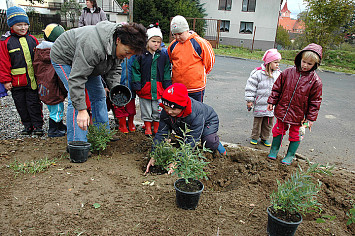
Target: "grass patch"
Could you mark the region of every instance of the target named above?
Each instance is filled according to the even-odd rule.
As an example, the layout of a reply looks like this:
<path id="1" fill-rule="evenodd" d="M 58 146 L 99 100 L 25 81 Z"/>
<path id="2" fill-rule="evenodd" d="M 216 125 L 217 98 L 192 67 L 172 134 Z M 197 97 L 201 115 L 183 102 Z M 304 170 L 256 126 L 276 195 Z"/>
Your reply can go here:
<path id="1" fill-rule="evenodd" d="M 13 170 L 16 174 L 17 175 L 21 173 L 26 174 L 26 173 L 33 174 L 43 172 L 47 169 L 52 165 L 55 165 L 58 160 L 59 159 L 49 159 L 46 157 L 47 158 L 36 160 L 26 161 L 23 163 L 20 162 L 16 160 L 12 163 L 9 166 L 9 168 Z"/>
<path id="2" fill-rule="evenodd" d="M 355 50 L 328 50 L 324 56 L 319 70 L 328 70 L 338 72 L 342 72 L 346 73 L 355 74 L 355 64 L 354 60 L 355 56 Z M 214 49 L 215 55 L 222 55 L 243 58 L 262 61 L 261 60 L 265 52 L 266 51 L 257 50 L 251 51 L 250 49 L 239 47 L 224 45 L 220 45 L 218 49 Z M 281 64 L 294 65 L 294 59 L 297 54 L 300 50 L 280 50 L 282 57 Z"/>

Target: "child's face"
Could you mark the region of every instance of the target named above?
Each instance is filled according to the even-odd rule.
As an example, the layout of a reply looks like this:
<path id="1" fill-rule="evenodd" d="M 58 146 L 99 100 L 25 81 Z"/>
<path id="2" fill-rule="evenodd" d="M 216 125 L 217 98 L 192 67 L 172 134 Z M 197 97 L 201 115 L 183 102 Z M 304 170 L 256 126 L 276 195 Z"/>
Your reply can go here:
<path id="1" fill-rule="evenodd" d="M 303 72 L 310 71 L 312 69 L 316 62 L 311 58 L 306 58 L 302 57 L 301 62 L 301 69 Z"/>
<path id="2" fill-rule="evenodd" d="M 168 114 L 170 116 L 175 117 L 181 113 L 182 111 L 182 109 L 178 108 L 172 108 L 168 106 L 164 105 L 164 109 Z"/>
<path id="3" fill-rule="evenodd" d="M 275 71 L 279 69 L 279 66 L 280 60 L 277 60 L 270 62 L 270 67 L 272 71 Z"/>
<path id="4" fill-rule="evenodd" d="M 148 47 L 151 51 L 156 52 L 154 51 L 158 50 L 161 45 L 162 39 L 158 36 L 153 36 L 155 37 L 151 37 L 148 42 Z"/>
<path id="5" fill-rule="evenodd" d="M 28 30 L 29 26 L 28 24 L 24 22 L 19 22 L 21 23 L 17 23 L 15 24 L 11 27 L 15 33 L 22 36 L 26 35 L 26 34 Z"/>
<path id="6" fill-rule="evenodd" d="M 187 31 L 185 31 L 181 33 L 177 33 L 173 34 L 174 37 L 178 42 L 183 43 L 187 40 L 189 36 L 189 32 Z"/>

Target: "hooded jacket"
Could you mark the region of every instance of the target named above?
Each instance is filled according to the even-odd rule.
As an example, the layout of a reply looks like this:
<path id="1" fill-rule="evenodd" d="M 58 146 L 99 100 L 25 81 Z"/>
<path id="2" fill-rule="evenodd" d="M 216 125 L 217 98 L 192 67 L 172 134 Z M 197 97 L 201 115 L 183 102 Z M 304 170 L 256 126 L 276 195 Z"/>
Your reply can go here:
<path id="1" fill-rule="evenodd" d="M 118 84 L 121 72 L 120 67 L 121 60 L 116 57 L 116 43 L 113 36 L 117 28 L 122 26 L 121 24 L 117 24 L 106 21 L 103 21 L 94 26 L 90 26 L 73 29 L 65 32 L 58 37 L 52 47 L 50 55 L 52 62 L 59 64 L 71 66 L 71 71 L 68 79 L 69 91 L 73 105 L 78 110 L 82 110 L 86 109 L 85 97 L 84 90 L 89 75 L 95 76 L 102 75 L 109 89 Z"/>
<path id="2" fill-rule="evenodd" d="M 269 104 L 275 105 L 274 112 L 275 117 L 283 122 L 294 125 L 301 125 L 301 122 L 305 119 L 312 121 L 316 121 L 322 100 L 322 81 L 316 73 L 315 71 L 318 66 L 317 63 L 310 71 L 304 72 L 300 69 L 301 65 L 302 53 L 306 51 L 313 51 L 318 55 L 321 60 L 322 56 L 322 47 L 316 44 L 310 44 L 297 54 L 295 58 L 295 67 L 289 68 L 282 72 L 274 84 L 270 97 L 268 99 Z"/>
<path id="3" fill-rule="evenodd" d="M 103 21 L 107 20 L 107 18 L 105 12 L 99 7 L 95 8 L 94 12 L 92 14 L 89 8 L 85 7 L 84 7 L 82 11 L 82 13 L 79 19 L 79 27 L 81 27 L 89 25 L 95 25 L 100 22 Z"/>
<path id="4" fill-rule="evenodd" d="M 212 47 L 210 43 L 206 40 L 201 38 L 197 33 L 193 32 L 183 44 L 175 40 L 170 44 L 168 48 L 168 52 L 172 66 L 172 83 L 180 83 L 184 84 L 187 88 L 189 93 L 193 93 L 198 92 L 204 90 L 206 86 L 207 76 L 211 71 L 214 65 L 215 61 L 215 55 Z"/>
<path id="5" fill-rule="evenodd" d="M 256 117 L 265 117 L 263 116 L 273 117 L 274 115 L 273 111 L 267 111 L 267 105 L 268 105 L 267 101 L 272 89 L 274 83 L 276 79 L 277 79 L 281 72 L 280 70 L 276 70 L 272 72 L 272 77 L 266 74 L 265 67 L 263 63 L 261 66 L 257 68 L 252 71 L 248 80 L 247 81 L 245 89 L 245 100 L 248 102 L 253 102 L 254 106 L 253 111 L 253 115 Z"/>
<path id="6" fill-rule="evenodd" d="M 197 101 L 189 97 L 189 101 L 187 106 L 178 117 L 173 117 L 169 116 L 167 112 L 163 109 L 160 116 L 159 127 L 158 131 L 155 136 L 153 142 L 157 144 L 167 138 L 170 131 L 173 129 L 178 136 L 183 137 L 182 129 L 185 131 L 185 125 L 191 130 L 188 134 L 186 142 L 191 144 L 194 148 L 196 142 L 199 142 L 201 138 L 213 133 L 217 133 L 219 125 L 219 119 L 217 114 L 213 108 L 203 103 Z"/>
<path id="7" fill-rule="evenodd" d="M 59 78 L 55 71 L 50 59 L 50 51 L 53 44 L 52 42 L 43 41 L 35 49 L 33 65 L 36 78 L 37 78 L 38 90 L 40 100 L 47 105 L 55 105 L 60 103 L 64 101 L 67 95 L 67 91 L 62 82 Z"/>

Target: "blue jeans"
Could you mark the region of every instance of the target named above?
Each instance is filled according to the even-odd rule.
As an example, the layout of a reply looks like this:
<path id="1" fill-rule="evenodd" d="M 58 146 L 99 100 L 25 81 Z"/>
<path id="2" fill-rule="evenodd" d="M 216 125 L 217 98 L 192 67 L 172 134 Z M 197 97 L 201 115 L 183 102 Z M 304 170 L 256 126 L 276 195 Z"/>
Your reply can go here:
<path id="1" fill-rule="evenodd" d="M 97 126 L 104 124 L 109 130 L 109 123 L 107 107 L 106 102 L 106 94 L 101 80 L 101 76 L 89 76 L 87 81 L 85 84 L 85 88 L 87 89 L 90 101 L 91 102 L 92 116 L 95 126 L 99 127 Z M 73 107 L 70 95 L 68 84 L 68 80 L 71 70 L 71 66 L 67 65 L 63 65 L 52 62 L 52 64 L 56 72 L 63 83 L 68 92 L 67 122 L 67 139 L 68 143 L 71 141 L 87 141 L 87 131 L 81 130 L 77 124 L 76 116 L 77 118 L 78 111 Z"/>

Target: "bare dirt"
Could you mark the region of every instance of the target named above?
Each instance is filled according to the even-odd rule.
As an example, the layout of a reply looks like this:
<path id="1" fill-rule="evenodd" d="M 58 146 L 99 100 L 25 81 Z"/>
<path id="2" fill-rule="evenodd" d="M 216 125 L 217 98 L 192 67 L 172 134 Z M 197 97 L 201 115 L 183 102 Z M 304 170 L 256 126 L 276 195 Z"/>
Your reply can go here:
<path id="1" fill-rule="evenodd" d="M 203 182 L 205 187 L 196 210 L 182 210 L 175 205 L 175 192 L 173 184 L 177 177 L 165 174 L 161 175 L 152 174 L 145 176 L 143 171 L 148 160 L 151 140 L 147 138 L 140 132 L 127 134 L 119 134 L 120 140 L 109 144 L 108 148 L 100 155 L 94 154 L 84 163 L 71 163 L 66 152 L 66 138 L 31 138 L 12 140 L 0 140 L 0 235 L 244 235 L 266 235 L 267 216 L 266 209 L 270 204 L 269 195 L 276 187 L 276 179 L 283 180 L 296 170 L 298 164 L 305 167 L 306 163 L 302 160 L 298 160 L 288 167 L 281 164 L 277 161 L 268 160 L 266 152 L 243 147 L 227 147 L 228 157 L 213 158 L 209 153 L 209 180 Z M 355 173 L 342 169 L 335 169 L 331 177 L 318 176 L 323 185 L 318 198 L 323 210 L 321 215 L 313 213 L 305 216 L 295 235 L 355 235 L 355 225 L 346 226 L 347 218 L 346 214 L 352 206 L 352 201 L 355 196 Z M 37 174 L 16 174 L 8 166 L 16 160 L 23 163 L 30 160 L 38 160 L 46 157 L 60 159 L 45 171 Z M 324 223 L 316 223 L 316 219 L 323 215 L 336 216 L 335 220 L 328 220 Z"/>

